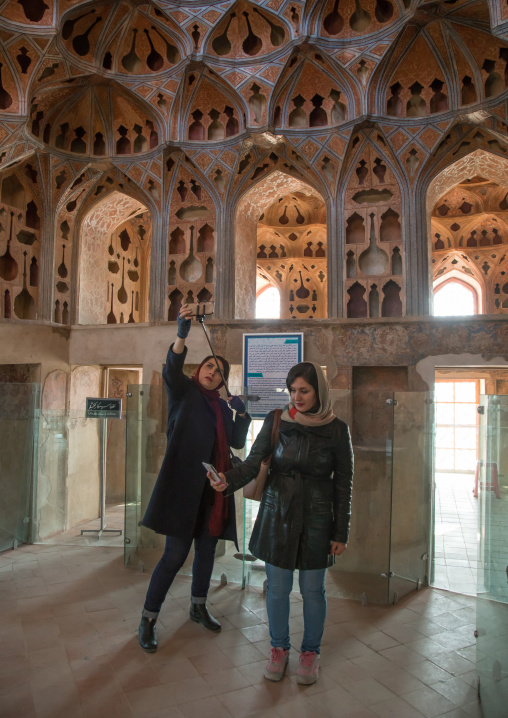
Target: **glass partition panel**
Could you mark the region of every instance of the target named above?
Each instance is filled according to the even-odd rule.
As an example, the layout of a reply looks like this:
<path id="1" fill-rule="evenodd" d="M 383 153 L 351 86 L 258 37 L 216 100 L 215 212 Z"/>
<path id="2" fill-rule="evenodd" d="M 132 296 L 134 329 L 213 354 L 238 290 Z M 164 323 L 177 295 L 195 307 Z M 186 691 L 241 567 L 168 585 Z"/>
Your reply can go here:
<path id="1" fill-rule="evenodd" d="M 352 392 L 332 392 L 335 414 L 349 425 L 352 438 L 355 464 L 350 537 L 347 551 L 338 559 L 327 575 L 327 590 L 330 595 L 383 604 L 388 601 L 389 581 L 389 555 L 390 507 L 392 472 L 393 422 L 393 393 L 388 391 L 357 390 Z"/>
<path id="2" fill-rule="evenodd" d="M 0 551 L 16 547 L 21 543 L 32 542 L 32 530 L 34 487 L 34 467 L 37 454 L 40 384 L 24 384 L 0 383 L 0 432 L 2 439 L 2 448 L 0 452 L 0 474 L 2 482 L 2 499 L 0 503 Z"/>
<path id="3" fill-rule="evenodd" d="M 42 411 L 39 427 L 39 436 L 40 442 L 37 466 L 37 482 L 36 515 L 34 543 L 48 543 L 53 537 L 59 536 L 65 531 L 66 525 L 67 507 L 66 490 L 68 467 L 69 417 L 65 412 L 55 411 Z"/>
<path id="4" fill-rule="evenodd" d="M 477 669 L 483 718 L 503 718 L 507 715 L 508 697 L 508 500 L 508 396 L 480 396 L 480 458 L 477 471 L 478 493 L 480 504 L 479 548 L 477 608 Z"/>
<path id="5" fill-rule="evenodd" d="M 115 546 L 120 548 L 123 544 L 124 514 L 123 495 L 124 491 L 125 425 L 125 413 L 122 419 L 110 419 L 86 418 L 85 408 L 68 413 L 56 410 L 42 410 L 39 426 L 39 448 L 37 466 L 37 493 L 35 509 L 36 520 L 33 540 L 37 543 L 65 545 Z M 101 475 L 102 445 L 104 449 L 104 493 L 104 507 L 101 501 Z"/>
<path id="6" fill-rule="evenodd" d="M 429 553 L 431 517 L 431 503 L 433 440 L 433 401 L 431 393 L 411 392 L 396 392 L 394 396 L 393 413 L 394 422 L 392 455 L 393 475 L 390 544 L 390 577 L 389 602 L 393 603 L 402 596 L 429 583 Z"/>
<path id="7" fill-rule="evenodd" d="M 125 485 L 125 518 L 124 557 L 125 565 L 137 567 L 141 571 L 154 568 L 162 553 L 164 538 L 143 527 L 140 523 L 152 492 L 166 447 L 165 416 L 162 399 L 164 390 L 162 386 L 129 385 L 127 391 Z"/>

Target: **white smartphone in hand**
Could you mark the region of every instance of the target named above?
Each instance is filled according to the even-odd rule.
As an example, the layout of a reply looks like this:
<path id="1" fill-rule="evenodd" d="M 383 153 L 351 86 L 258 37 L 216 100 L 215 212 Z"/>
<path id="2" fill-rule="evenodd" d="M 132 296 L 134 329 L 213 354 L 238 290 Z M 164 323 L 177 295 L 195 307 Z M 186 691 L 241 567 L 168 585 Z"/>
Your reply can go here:
<path id="1" fill-rule="evenodd" d="M 205 462 L 201 462 L 205 468 L 213 477 L 215 481 L 220 483 L 221 485 L 226 486 L 227 484 L 223 481 L 218 472 L 213 465 L 210 464 Z"/>

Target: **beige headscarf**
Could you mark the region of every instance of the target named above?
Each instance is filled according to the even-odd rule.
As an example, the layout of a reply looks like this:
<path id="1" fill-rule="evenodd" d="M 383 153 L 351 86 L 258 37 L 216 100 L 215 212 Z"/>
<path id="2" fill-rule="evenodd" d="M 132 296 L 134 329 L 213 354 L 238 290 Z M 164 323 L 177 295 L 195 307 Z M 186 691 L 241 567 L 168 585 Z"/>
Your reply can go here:
<path id="1" fill-rule="evenodd" d="M 308 361 L 302 363 L 310 364 L 315 368 L 318 381 L 319 406 L 317 411 L 312 413 L 303 413 L 297 410 L 292 401 L 284 407 L 281 419 L 292 423 L 298 423 L 305 426 L 320 426 L 328 424 L 336 418 L 333 413 L 329 387 L 327 380 L 320 365 L 314 362 Z"/>

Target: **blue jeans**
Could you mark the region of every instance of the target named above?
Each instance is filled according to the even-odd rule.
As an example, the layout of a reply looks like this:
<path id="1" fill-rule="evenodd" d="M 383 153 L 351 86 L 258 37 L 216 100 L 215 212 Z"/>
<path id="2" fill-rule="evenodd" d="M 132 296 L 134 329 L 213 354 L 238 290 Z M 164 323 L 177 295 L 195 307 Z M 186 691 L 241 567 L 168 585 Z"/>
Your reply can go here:
<path id="1" fill-rule="evenodd" d="M 325 588 L 326 569 L 317 569 L 313 570 L 299 570 L 300 593 L 303 599 L 304 633 L 301 648 L 302 652 L 308 651 L 320 653 L 320 647 L 323 634 L 327 606 Z M 293 571 L 276 567 L 267 563 L 266 567 L 267 581 L 267 609 L 271 642 L 272 647 L 290 648 L 289 626 L 290 596 L 293 584 Z"/>
<path id="2" fill-rule="evenodd" d="M 208 508 L 202 521 L 199 532 L 194 538 L 182 539 L 177 537 L 167 536 L 164 552 L 152 575 L 144 605 L 143 616 L 150 618 L 157 618 L 163 603 L 176 575 L 186 560 L 194 539 L 194 558 L 192 570 L 191 599 L 193 603 L 205 603 L 210 584 L 218 538 L 210 535 L 208 525 L 210 510 Z"/>

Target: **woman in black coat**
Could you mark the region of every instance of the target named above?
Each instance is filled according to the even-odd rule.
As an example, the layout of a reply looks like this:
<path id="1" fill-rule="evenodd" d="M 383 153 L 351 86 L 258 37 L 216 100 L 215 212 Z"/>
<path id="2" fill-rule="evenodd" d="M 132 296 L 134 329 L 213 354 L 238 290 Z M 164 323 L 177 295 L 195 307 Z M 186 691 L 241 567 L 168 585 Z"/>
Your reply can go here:
<path id="1" fill-rule="evenodd" d="M 283 678 L 289 656 L 289 602 L 294 570 L 299 568 L 299 583 L 303 600 L 304 632 L 297 675 L 298 684 L 312 684 L 318 679 L 320 648 L 326 614 L 325 576 L 327 567 L 346 549 L 349 531 L 353 468 L 353 454 L 348 426 L 333 415 L 327 381 L 320 366 L 312 362 L 302 362 L 291 369 L 286 380 L 291 399 L 282 412 L 277 440 L 273 448 L 270 470 L 249 545 L 252 554 L 265 562 L 267 577 L 267 608 L 272 649 L 264 675 L 268 680 L 277 681 Z M 262 460 L 271 453 L 271 437 L 275 411 L 267 416 L 248 457 L 242 465 L 225 473 L 226 488 L 207 474 L 215 491 L 228 495 L 245 485 L 257 475 Z"/>
<path id="2" fill-rule="evenodd" d="M 163 374 L 169 405 L 166 453 L 142 525 L 166 536 L 165 551 L 152 575 L 145 602 L 139 629 L 139 642 L 144 651 L 153 652 L 157 649 L 155 624 L 163 602 L 177 573 L 184 564 L 194 539 L 194 558 L 192 576 L 190 618 L 211 630 L 220 630 L 220 623 L 209 614 L 205 603 L 213 569 L 216 545 L 219 538 L 231 540 L 237 543 L 234 499 L 214 492 L 206 478 L 206 471 L 201 462 L 211 463 L 223 472 L 230 467 L 230 446 L 237 449 L 243 448 L 251 420 L 245 410 L 245 406 L 239 397 L 230 397 L 227 403 L 219 397 L 219 389 L 223 384 L 221 374 L 214 357 L 206 357 L 192 378 L 185 376 L 183 368 L 187 351 L 185 340 L 191 327 L 190 310 L 185 303 L 179 312 L 177 340 L 170 346 Z M 224 358 L 217 356 L 224 381 L 228 379 L 229 365 Z"/>

